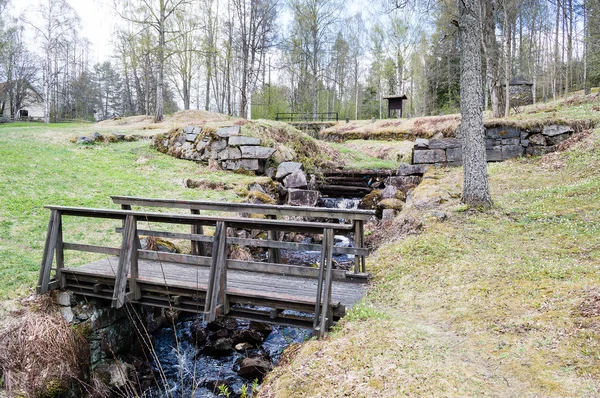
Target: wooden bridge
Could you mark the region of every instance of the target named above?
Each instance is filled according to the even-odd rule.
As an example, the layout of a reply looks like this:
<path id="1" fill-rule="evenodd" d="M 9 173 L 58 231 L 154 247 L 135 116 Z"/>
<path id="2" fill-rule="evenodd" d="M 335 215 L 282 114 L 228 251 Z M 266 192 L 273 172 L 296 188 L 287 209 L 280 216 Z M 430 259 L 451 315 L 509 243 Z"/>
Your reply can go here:
<path id="1" fill-rule="evenodd" d="M 119 308 L 129 302 L 202 314 L 207 322 L 220 315 L 287 325 L 313 328 L 319 337 L 364 294 L 368 278 L 364 260 L 369 252 L 363 247 L 363 222 L 374 215 L 371 211 L 293 207 L 194 201 L 177 201 L 124 197 L 113 197 L 113 201 L 126 209 L 118 210 L 47 206 L 51 213 L 37 290 L 40 295 L 56 288 L 70 289 L 76 294 L 112 300 L 112 307 Z M 122 234 L 120 248 L 63 241 L 63 221 L 65 217 L 117 220 L 118 224 L 110 226 L 110 231 Z M 140 244 L 140 235 L 191 241 L 192 254 L 169 253 L 143 250 Z M 318 268 L 296 265 L 282 264 L 278 253 L 280 249 L 303 250 L 319 250 L 321 259 Z M 269 250 L 269 262 L 245 261 L 228 258 L 231 245 L 265 248 Z M 66 267 L 64 251 L 80 251 L 102 254 L 102 259 L 77 267 Z M 284 242 L 280 239 L 285 231 L 322 235 L 322 244 Z M 333 254 L 354 254 L 356 260 L 354 272 L 333 269 Z M 162 213 L 132 210 L 132 206 L 187 208 L 192 214 Z M 334 247 L 334 235 L 354 232 L 358 247 Z M 229 217 L 201 214 L 200 210 L 221 211 L 266 215 L 271 218 Z M 231 231 L 242 229 L 268 232 L 266 239 L 236 238 Z M 276 219 L 284 215 L 319 218 L 327 223 Z M 191 227 L 191 232 L 172 232 L 174 225 Z M 205 226 L 214 230 L 214 235 L 204 233 Z M 346 219 L 349 223 L 339 223 L 338 219 Z"/>

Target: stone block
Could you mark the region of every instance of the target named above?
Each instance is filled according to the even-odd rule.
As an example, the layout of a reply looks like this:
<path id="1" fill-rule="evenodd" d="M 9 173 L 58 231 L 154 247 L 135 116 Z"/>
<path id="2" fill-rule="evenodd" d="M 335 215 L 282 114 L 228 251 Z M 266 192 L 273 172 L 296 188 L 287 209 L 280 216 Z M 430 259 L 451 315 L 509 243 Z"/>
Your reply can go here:
<path id="1" fill-rule="evenodd" d="M 307 179 L 305 174 L 303 170 L 298 170 L 293 173 L 287 176 L 283 179 L 283 183 L 286 188 L 307 188 Z"/>
<path id="2" fill-rule="evenodd" d="M 237 160 L 242 158 L 242 154 L 239 148 L 233 147 L 228 147 L 223 150 L 223 151 L 219 152 L 219 160 Z"/>
<path id="3" fill-rule="evenodd" d="M 442 163 L 446 162 L 446 155 L 445 150 L 439 149 L 435 149 L 431 150 L 415 150 L 413 153 L 413 164 L 429 164 Z"/>
<path id="4" fill-rule="evenodd" d="M 522 139 L 521 142 L 521 146 L 524 147 L 528 147 L 530 143 L 531 142 L 527 139 Z"/>
<path id="5" fill-rule="evenodd" d="M 529 140 L 530 144 L 536 145 L 539 146 L 545 146 L 546 144 L 546 139 L 543 135 L 538 133 L 539 134 L 534 134 L 529 137 Z"/>
<path id="6" fill-rule="evenodd" d="M 266 147 L 258 146 L 241 146 L 240 149 L 242 158 L 247 159 L 268 159 L 275 151 L 275 149 Z"/>
<path id="7" fill-rule="evenodd" d="M 251 145 L 257 146 L 261 145 L 261 139 L 259 138 L 243 136 L 231 136 L 228 141 L 229 145 L 232 146 L 243 146 L 241 145 L 253 146 Z"/>
<path id="8" fill-rule="evenodd" d="M 71 294 L 65 291 L 61 291 L 56 297 L 56 304 L 57 304 L 61 306 L 71 306 Z"/>
<path id="9" fill-rule="evenodd" d="M 525 131 L 521 131 L 521 134 L 520 139 L 523 140 L 527 139 L 529 137 L 530 133 L 531 132 Z"/>
<path id="10" fill-rule="evenodd" d="M 60 312 L 63 317 L 66 321 L 68 323 L 69 323 L 73 322 L 74 318 L 74 314 L 71 307 L 69 306 L 65 306 L 67 307 L 60 307 Z"/>
<path id="11" fill-rule="evenodd" d="M 446 152 L 447 161 L 450 162 L 462 162 L 462 148 L 449 148 Z"/>
<path id="12" fill-rule="evenodd" d="M 490 150 L 494 148 L 493 147 L 497 145 L 496 142 L 496 140 L 492 139 L 485 139 L 486 150 Z"/>
<path id="13" fill-rule="evenodd" d="M 384 199 L 389 199 L 396 198 L 396 195 L 398 191 L 398 188 L 392 185 L 387 185 L 381 192 L 381 198 Z"/>
<path id="14" fill-rule="evenodd" d="M 502 151 L 501 147 L 495 147 L 494 149 L 486 150 L 486 158 L 487 162 L 503 161 Z"/>
<path id="15" fill-rule="evenodd" d="M 462 146 L 462 141 L 461 139 L 453 138 L 447 138 L 443 139 L 439 139 L 433 140 L 433 139 L 429 141 L 429 149 L 439 149 L 458 148 Z"/>
<path id="16" fill-rule="evenodd" d="M 502 139 L 501 141 L 501 145 L 510 145 L 508 146 L 520 145 L 520 138 L 509 138 L 505 139 Z"/>
<path id="17" fill-rule="evenodd" d="M 571 134 L 574 132 L 572 128 L 570 126 L 566 125 L 549 125 L 544 127 L 542 131 L 542 134 L 548 137 L 553 137 L 558 135 L 567 134 Z"/>
<path id="18" fill-rule="evenodd" d="M 185 138 L 186 141 L 191 142 L 195 142 L 198 136 L 201 132 L 202 128 L 198 126 L 186 126 L 183 131 Z"/>
<path id="19" fill-rule="evenodd" d="M 552 151 L 548 149 L 553 147 L 541 146 L 532 145 L 526 148 L 526 153 L 530 155 L 536 156 L 540 156 L 550 152 Z"/>
<path id="20" fill-rule="evenodd" d="M 423 149 L 427 149 L 429 146 L 429 141 L 428 139 L 418 138 L 415 140 L 415 144 L 414 147 L 416 148 Z"/>
<path id="21" fill-rule="evenodd" d="M 220 152 L 221 151 L 227 147 L 227 140 L 223 139 L 215 141 L 213 141 L 210 146 L 212 147 L 210 148 L 214 151 Z"/>
<path id="22" fill-rule="evenodd" d="M 222 162 L 222 167 L 227 170 L 236 170 L 241 169 L 253 171 L 256 171 L 260 169 L 260 165 L 258 159 L 242 159 L 238 160 L 229 160 Z"/>
<path id="23" fill-rule="evenodd" d="M 240 126 L 236 125 L 235 126 L 223 127 L 218 128 L 216 131 L 217 136 L 221 138 L 226 138 L 239 135 L 241 130 Z"/>
<path id="24" fill-rule="evenodd" d="M 519 157 L 523 156 L 524 151 L 522 146 L 520 145 L 507 145 L 502 147 L 502 159 L 504 160 L 512 158 Z"/>
<path id="25" fill-rule="evenodd" d="M 399 176 L 422 175 L 426 172 L 427 166 L 421 165 L 417 165 L 401 164 L 398 168 L 395 175 Z"/>
<path id="26" fill-rule="evenodd" d="M 210 142 L 211 141 L 207 138 L 202 138 L 204 139 L 200 140 L 196 146 L 196 151 L 201 152 L 202 152 L 206 149 L 205 148 L 209 146 Z"/>
<path id="27" fill-rule="evenodd" d="M 312 207 L 316 206 L 320 196 L 320 192 L 318 191 L 307 190 L 297 189 L 288 189 L 288 204 L 295 206 L 308 206 Z"/>
<path id="28" fill-rule="evenodd" d="M 282 180 L 284 178 L 288 175 L 294 172 L 302 169 L 302 164 L 297 162 L 283 162 L 278 166 L 275 178 L 278 180 Z"/>
<path id="29" fill-rule="evenodd" d="M 547 145 L 552 146 L 560 144 L 562 142 L 570 137 L 572 133 L 564 133 L 566 134 L 562 134 L 553 136 L 548 136 L 546 139 Z"/>
<path id="30" fill-rule="evenodd" d="M 517 138 L 520 138 L 521 130 L 517 128 L 513 127 L 505 126 L 497 126 L 499 127 L 487 128 L 486 131 L 486 138 L 496 139 Z"/>

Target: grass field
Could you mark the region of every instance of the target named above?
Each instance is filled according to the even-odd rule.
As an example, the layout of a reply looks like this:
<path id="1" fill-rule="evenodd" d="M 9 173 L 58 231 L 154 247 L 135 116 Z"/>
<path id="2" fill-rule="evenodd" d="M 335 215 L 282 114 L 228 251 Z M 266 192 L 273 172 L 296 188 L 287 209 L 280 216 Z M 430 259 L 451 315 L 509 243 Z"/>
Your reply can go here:
<path id="1" fill-rule="evenodd" d="M 490 181 L 495 202 L 494 210 L 484 213 L 468 210 L 456 200 L 445 203 L 442 208 L 449 216 L 443 223 L 426 217 L 425 232 L 383 245 L 366 264 L 376 274 L 375 285 L 365 300 L 349 314 L 334 333 L 325 341 L 312 341 L 295 350 L 288 361 L 271 375 L 261 393 L 262 397 L 328 397 L 483 396 L 521 397 L 526 396 L 599 396 L 600 390 L 600 132 L 596 131 L 573 150 L 536 159 L 525 158 L 489 165 Z M 440 171 L 439 187 L 452 193 L 460 193 L 461 168 Z"/>
<path id="2" fill-rule="evenodd" d="M 130 195 L 167 198 L 224 200 L 240 200 L 233 190 L 217 191 L 185 188 L 183 182 L 186 178 L 225 182 L 229 185 L 243 187 L 256 178 L 231 173 L 211 171 L 192 162 L 180 160 L 160 154 L 150 147 L 150 141 L 124 142 L 109 144 L 80 145 L 69 142 L 70 138 L 79 134 L 89 134 L 94 131 L 107 132 L 94 125 L 63 124 L 49 125 L 24 123 L 0 125 L 0 281 L 0 299 L 20 297 L 34 287 L 41 259 L 49 212 L 42 207 L 49 204 L 71 206 L 116 208 L 110 200 L 109 195 Z M 75 224 L 65 220 L 65 233 L 78 238 L 110 240 L 101 225 L 91 222 Z M 116 130 L 127 133 L 139 131 Z"/>

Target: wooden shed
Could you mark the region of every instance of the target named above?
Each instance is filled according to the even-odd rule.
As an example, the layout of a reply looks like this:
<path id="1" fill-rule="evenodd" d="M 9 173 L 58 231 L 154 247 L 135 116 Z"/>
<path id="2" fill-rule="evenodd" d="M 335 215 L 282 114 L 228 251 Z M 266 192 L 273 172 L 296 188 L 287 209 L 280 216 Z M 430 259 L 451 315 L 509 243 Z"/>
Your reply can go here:
<path id="1" fill-rule="evenodd" d="M 388 101 L 388 118 L 392 117 L 391 116 L 391 111 L 394 110 L 399 110 L 399 117 L 402 117 L 403 107 L 403 100 L 407 99 L 406 95 L 402 94 L 404 95 L 394 95 L 384 96 L 383 99 L 387 99 Z"/>

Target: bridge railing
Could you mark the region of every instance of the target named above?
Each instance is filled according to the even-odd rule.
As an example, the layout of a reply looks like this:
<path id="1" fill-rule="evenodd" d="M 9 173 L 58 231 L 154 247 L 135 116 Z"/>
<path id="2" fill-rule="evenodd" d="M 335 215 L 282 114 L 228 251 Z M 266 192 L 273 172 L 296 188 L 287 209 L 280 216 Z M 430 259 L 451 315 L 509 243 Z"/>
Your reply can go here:
<path id="1" fill-rule="evenodd" d="M 185 200 L 146 198 L 123 196 L 111 196 L 113 203 L 120 205 L 123 210 L 131 210 L 132 206 L 147 207 L 177 208 L 190 210 L 192 214 L 198 214 L 202 211 L 213 211 L 231 213 L 264 214 L 270 219 L 280 219 L 286 216 L 328 220 L 338 222 L 342 220 L 347 220 L 353 225 L 354 243 L 356 247 L 364 249 L 364 223 L 375 216 L 375 211 L 354 209 L 336 209 L 299 206 L 291 206 L 256 204 Z M 355 256 L 354 273 L 366 272 L 366 259 L 367 254 Z M 275 262 L 280 262 L 279 247 L 269 247 L 269 259 Z M 203 254 L 205 250 L 202 244 L 192 242 L 192 254 Z M 192 226 L 192 233 L 201 233 L 201 227 Z M 276 240 L 275 231 L 269 231 L 269 239 Z"/>
<path id="2" fill-rule="evenodd" d="M 327 121 L 339 121 L 339 116 L 338 112 L 324 112 L 322 113 L 276 113 L 276 121 L 297 122 L 304 122 L 318 121 L 322 122 Z"/>
<path id="3" fill-rule="evenodd" d="M 227 288 L 227 270 L 239 270 L 318 279 L 314 313 L 314 328 L 320 336 L 333 322 L 331 292 L 333 280 L 350 280 L 353 276 L 364 281 L 366 275 L 349 274 L 345 271 L 333 269 L 332 254 L 339 253 L 366 255 L 366 249 L 334 247 L 334 233 L 351 231 L 351 225 L 280 220 L 264 220 L 245 218 L 233 218 L 197 215 L 136 212 L 129 210 L 114 210 L 47 206 L 51 213 L 37 288 L 38 295 L 53 289 L 68 287 L 65 265 L 65 249 L 118 256 L 118 265 L 114 275 L 114 285 L 112 293 L 112 307 L 119 308 L 128 302 L 137 302 L 144 298 L 144 281 L 139 278 L 139 260 L 152 260 L 190 265 L 210 267 L 209 276 L 206 286 L 195 289 L 193 295 L 204 299 L 204 319 L 211 322 L 218 315 L 227 315 L 230 311 L 230 295 Z M 120 248 L 68 242 L 63 241 L 63 220 L 64 216 L 120 220 L 123 226 L 120 230 L 122 237 Z M 228 259 L 228 247 L 231 243 L 259 247 L 305 250 L 321 250 L 321 261 L 319 268 Z M 209 243 L 212 248 L 212 256 L 191 255 L 141 250 L 140 235 L 155 236 Z M 319 245 L 256 239 L 240 239 L 226 236 L 228 227 L 290 232 L 323 233 L 323 242 Z M 160 230 L 140 229 L 138 222 L 204 226 L 216 227 L 214 236 L 191 233 L 182 233 Z M 94 285 L 90 294 L 94 295 L 101 287 Z M 261 303 L 269 303 L 268 299 L 263 298 Z M 179 299 L 169 297 L 175 304 Z M 54 279 L 50 278 L 54 269 L 55 273 Z"/>

